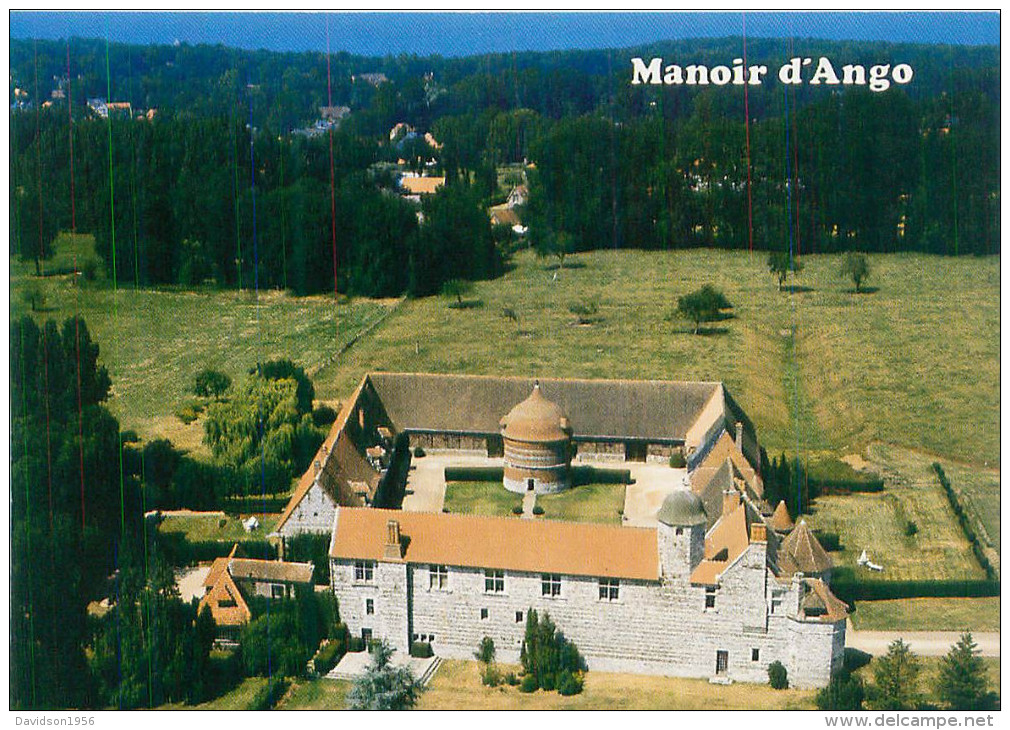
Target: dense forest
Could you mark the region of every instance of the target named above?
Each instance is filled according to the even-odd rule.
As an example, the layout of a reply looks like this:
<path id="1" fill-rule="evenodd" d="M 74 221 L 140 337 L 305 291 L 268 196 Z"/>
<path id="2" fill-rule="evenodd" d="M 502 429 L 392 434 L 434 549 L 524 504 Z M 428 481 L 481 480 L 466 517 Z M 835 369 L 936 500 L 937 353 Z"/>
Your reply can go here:
<path id="1" fill-rule="evenodd" d="M 627 51 L 529 53 L 456 59 L 249 52 L 210 46 L 137 47 L 74 39 L 68 42 L 11 41 L 11 250 L 25 258 L 44 258 L 58 230 L 93 233 L 110 273 L 123 283 L 282 287 L 301 293 L 333 291 L 370 296 L 432 293 L 447 279 L 495 276 L 508 252 L 508 236 L 493 235 L 481 211 L 507 194 L 496 173 L 505 165 L 526 163 L 530 194 L 524 217 L 533 244 L 565 236 L 574 250 L 705 246 L 790 250 L 797 254 L 845 250 L 991 254 L 999 251 L 999 132 L 998 49 L 750 39 L 748 61 L 776 67 L 795 54 L 827 54 L 836 64 L 902 62 L 915 68 L 913 82 L 875 94 L 864 87 L 786 86 L 774 80 L 743 93 L 740 87 L 631 86 L 631 56 L 725 63 L 742 53 L 742 38 L 661 44 Z M 395 193 L 398 170 L 425 167 L 448 181 L 421 211 Z M 329 102 L 350 108 L 336 130 L 314 135 L 303 133 Z M 133 104 L 128 114 L 97 116 L 85 100 L 96 96 Z M 391 140 L 389 130 L 398 123 L 411 124 L 418 136 Z"/>

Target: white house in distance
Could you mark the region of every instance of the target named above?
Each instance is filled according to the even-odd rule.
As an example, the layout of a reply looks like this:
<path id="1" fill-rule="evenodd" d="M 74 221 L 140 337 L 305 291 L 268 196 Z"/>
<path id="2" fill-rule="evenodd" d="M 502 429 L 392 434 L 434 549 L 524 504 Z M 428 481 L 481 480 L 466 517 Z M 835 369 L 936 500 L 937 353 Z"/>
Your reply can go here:
<path id="1" fill-rule="evenodd" d="M 764 501 L 753 427 L 720 383 L 553 380 L 375 373 L 367 375 L 336 421 L 314 466 L 296 491 L 277 528 L 282 538 L 307 531 L 330 534 L 331 586 L 350 631 L 365 638 L 383 638 L 402 652 L 414 641 L 430 642 L 438 656 L 469 659 L 484 635 L 493 638 L 501 660 L 517 662 L 529 609 L 548 612 L 562 631 L 577 644 L 591 669 L 765 682 L 770 662 L 783 662 L 793 687 L 823 687 L 842 664 L 847 607 L 829 591 L 830 559 L 810 531 Z M 570 460 L 660 464 L 681 453 L 687 462 L 687 485 L 673 484 L 648 526 L 605 525 L 509 516 L 496 517 L 384 509 L 371 506 L 387 473 L 365 450 L 390 447 L 396 438 L 440 453 L 481 454 L 516 472 L 537 491 L 540 452 L 548 491 L 568 488 L 559 454 Z M 522 459 L 510 467 L 503 437 L 522 440 Z M 566 449 L 558 446 L 559 433 L 571 439 Z M 516 413 L 522 414 L 522 429 L 516 431 Z"/>

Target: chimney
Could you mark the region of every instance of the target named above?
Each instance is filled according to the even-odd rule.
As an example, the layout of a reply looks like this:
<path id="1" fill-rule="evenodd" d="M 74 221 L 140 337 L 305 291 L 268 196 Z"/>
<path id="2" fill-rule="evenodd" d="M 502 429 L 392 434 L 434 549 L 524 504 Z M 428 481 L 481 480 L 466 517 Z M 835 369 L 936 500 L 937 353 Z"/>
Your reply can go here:
<path id="1" fill-rule="evenodd" d="M 402 560 L 403 554 L 401 539 L 400 525 L 397 520 L 389 520 L 387 523 L 387 532 L 386 543 L 384 547 L 384 557 L 388 559 Z"/>
<path id="2" fill-rule="evenodd" d="M 767 542 L 767 536 L 766 527 L 763 522 L 756 522 L 751 525 L 750 542 Z"/>
<path id="3" fill-rule="evenodd" d="M 735 425 L 736 429 L 736 445 L 739 452 L 743 453 L 743 426 L 742 422 L 737 421 Z"/>
<path id="4" fill-rule="evenodd" d="M 722 516 L 725 517 L 732 513 L 740 505 L 740 497 L 738 492 L 733 489 L 729 489 L 723 492 L 723 497 Z"/>

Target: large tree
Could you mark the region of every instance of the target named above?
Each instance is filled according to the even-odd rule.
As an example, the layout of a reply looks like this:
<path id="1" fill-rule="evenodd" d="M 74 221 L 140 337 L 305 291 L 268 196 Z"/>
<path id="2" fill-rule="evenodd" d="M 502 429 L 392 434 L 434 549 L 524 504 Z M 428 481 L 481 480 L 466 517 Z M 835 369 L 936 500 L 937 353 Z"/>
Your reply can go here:
<path id="1" fill-rule="evenodd" d="M 964 632 L 942 661 L 936 686 L 937 696 L 953 710 L 968 710 L 985 709 L 989 704 L 989 689 L 985 666 L 980 656 L 979 650 L 970 632 Z"/>
<path id="2" fill-rule="evenodd" d="M 918 708 L 920 701 L 917 685 L 921 667 L 919 659 L 901 639 L 896 639 L 889 645 L 887 653 L 876 660 L 873 671 L 874 681 L 868 705 L 874 710 L 906 710 Z"/>
<path id="3" fill-rule="evenodd" d="M 392 666 L 391 659 L 393 651 L 384 640 L 372 647 L 372 661 L 365 673 L 356 680 L 348 695 L 348 707 L 353 710 L 397 710 L 410 709 L 415 705 L 423 690 L 423 686 L 406 666 Z"/>
<path id="4" fill-rule="evenodd" d="M 731 304 L 721 291 L 716 289 L 710 285 L 705 285 L 700 289 L 678 298 L 677 313 L 682 317 L 694 323 L 694 334 L 698 334 L 700 330 L 700 324 L 718 319 L 722 310 L 732 308 Z"/>

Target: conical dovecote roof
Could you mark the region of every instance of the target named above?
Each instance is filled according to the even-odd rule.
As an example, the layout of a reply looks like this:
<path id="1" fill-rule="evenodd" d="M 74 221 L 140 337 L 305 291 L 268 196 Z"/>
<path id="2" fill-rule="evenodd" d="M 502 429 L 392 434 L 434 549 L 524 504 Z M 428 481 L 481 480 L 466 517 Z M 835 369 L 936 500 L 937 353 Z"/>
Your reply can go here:
<path id="1" fill-rule="evenodd" d="M 807 575 L 817 575 L 831 570 L 832 562 L 827 553 L 807 526 L 805 520 L 801 520 L 793 530 L 782 542 L 779 552 L 780 567 L 788 573 L 802 572 Z"/>
<path id="2" fill-rule="evenodd" d="M 781 500 L 774 511 L 770 521 L 772 528 L 778 532 L 787 532 L 793 529 L 794 524 L 788 512 L 785 501 Z"/>
<path id="3" fill-rule="evenodd" d="M 571 439 L 572 430 L 567 416 L 559 406 L 544 396 L 537 381 L 530 395 L 511 410 L 500 422 L 503 437 L 512 440 L 528 442 L 553 442 Z"/>

